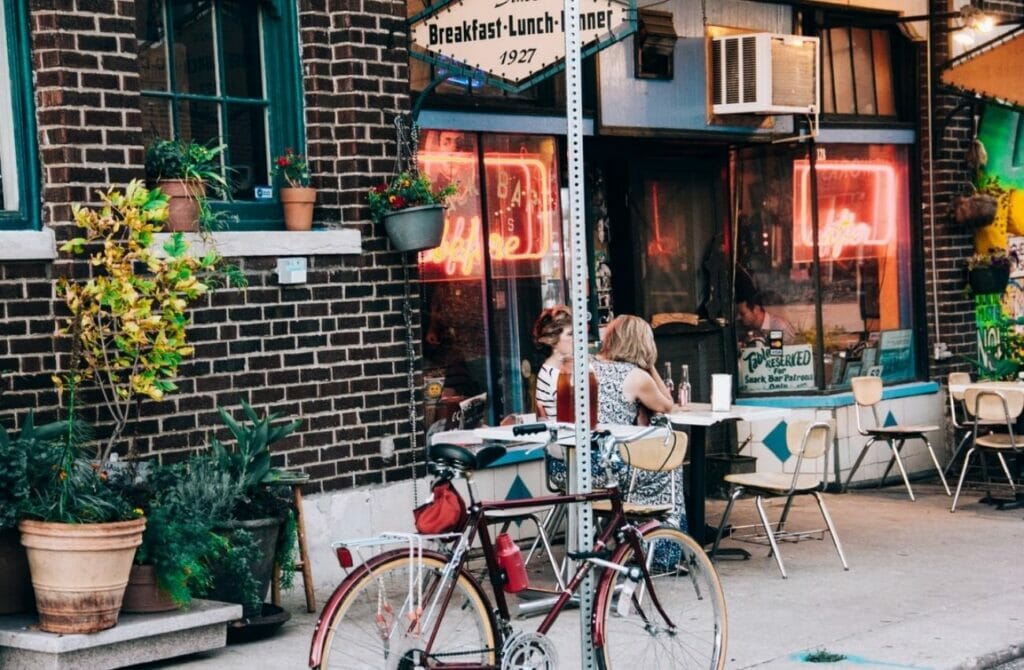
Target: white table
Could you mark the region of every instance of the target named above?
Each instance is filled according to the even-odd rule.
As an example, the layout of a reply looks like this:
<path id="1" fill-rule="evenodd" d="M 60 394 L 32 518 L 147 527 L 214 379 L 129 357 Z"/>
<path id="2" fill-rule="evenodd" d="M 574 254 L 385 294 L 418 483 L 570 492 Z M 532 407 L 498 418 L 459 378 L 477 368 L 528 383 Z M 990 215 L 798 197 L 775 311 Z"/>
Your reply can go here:
<path id="1" fill-rule="evenodd" d="M 748 405 L 732 405 L 728 411 L 714 412 L 708 403 L 690 403 L 683 407 L 674 409 L 667 416 L 673 428 L 690 428 L 689 455 L 690 464 L 685 484 L 685 502 L 690 535 L 705 545 L 713 542 L 716 529 L 708 527 L 705 521 L 706 483 L 706 428 L 727 421 L 756 421 L 788 418 L 792 409 L 775 407 Z"/>
<path id="2" fill-rule="evenodd" d="M 949 384 L 948 389 L 950 393 L 962 394 L 969 388 L 980 388 L 997 391 L 1004 390 L 1011 390 L 1020 392 L 1024 392 L 1024 383 L 1017 381 L 978 381 L 965 384 Z"/>

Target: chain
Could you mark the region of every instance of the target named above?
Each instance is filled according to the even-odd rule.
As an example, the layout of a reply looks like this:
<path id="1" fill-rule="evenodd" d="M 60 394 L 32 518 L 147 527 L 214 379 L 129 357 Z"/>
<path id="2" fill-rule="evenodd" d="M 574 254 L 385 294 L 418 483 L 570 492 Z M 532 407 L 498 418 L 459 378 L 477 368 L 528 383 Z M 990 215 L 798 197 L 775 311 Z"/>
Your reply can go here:
<path id="1" fill-rule="evenodd" d="M 406 352 L 408 361 L 407 376 L 407 382 L 409 393 L 408 405 L 410 430 L 410 444 L 412 456 L 413 488 L 414 507 L 419 507 L 418 496 L 418 431 L 416 411 L 415 376 L 415 350 L 413 340 L 412 307 L 410 298 L 411 290 L 408 268 L 404 254 L 402 263 L 404 284 L 403 316 L 406 333 Z"/>

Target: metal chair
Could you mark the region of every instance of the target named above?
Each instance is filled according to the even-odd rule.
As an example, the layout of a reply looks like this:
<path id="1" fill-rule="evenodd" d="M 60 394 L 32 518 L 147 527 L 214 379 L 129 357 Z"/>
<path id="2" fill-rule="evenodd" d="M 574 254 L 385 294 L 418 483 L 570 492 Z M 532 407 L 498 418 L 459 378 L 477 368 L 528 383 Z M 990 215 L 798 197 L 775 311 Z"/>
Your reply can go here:
<path id="1" fill-rule="evenodd" d="M 964 403 L 969 416 L 973 417 L 972 445 L 966 454 L 951 508 L 954 513 L 972 455 L 976 450 L 984 458 L 985 453 L 995 453 L 1012 490 L 1016 495 L 1016 486 L 1004 456 L 1008 451 L 1019 457 L 1024 446 L 1024 439 L 1016 435 L 1013 429 L 1013 425 L 1024 409 L 1024 393 L 1009 390 L 999 391 L 981 388 L 968 388 L 964 395 Z M 1006 433 L 992 433 L 979 436 L 979 425 L 985 422 L 997 423 L 1006 428 Z"/>
<path id="2" fill-rule="evenodd" d="M 860 434 L 869 438 L 860 452 L 851 470 L 843 487 L 845 491 L 871 446 L 877 441 L 884 441 L 892 451 L 892 457 L 881 478 L 879 485 L 883 485 L 894 463 L 897 465 L 911 500 L 916 500 L 900 454 L 906 441 L 912 439 L 919 439 L 924 442 L 937 471 L 947 495 L 951 495 L 944 473 L 926 433 L 939 430 L 937 425 L 894 425 L 884 426 L 878 412 L 878 405 L 882 398 L 882 378 L 872 376 L 854 377 L 851 382 L 855 403 L 857 429 Z M 875 422 L 875 427 L 865 427 L 862 422 L 862 408 L 870 408 Z"/>
<path id="3" fill-rule="evenodd" d="M 618 447 L 620 457 L 629 468 L 629 485 L 624 493 L 623 511 L 629 516 L 644 517 L 657 517 L 669 515 L 677 506 L 676 473 L 684 463 L 688 448 L 688 435 L 680 431 L 670 431 L 663 437 L 654 437 L 621 443 Z M 661 472 L 668 473 L 669 485 L 669 502 L 656 504 L 631 501 L 640 472 Z M 611 512 L 611 501 L 598 501 L 593 504 L 593 509 L 598 512 Z"/>
<path id="4" fill-rule="evenodd" d="M 733 506 L 737 499 L 745 493 L 754 495 L 763 533 L 737 535 L 733 532 L 730 536 L 737 540 L 768 544 L 784 579 L 788 577 L 778 546 L 779 541 L 797 542 L 802 539 L 823 539 L 825 533 L 829 534 L 845 570 L 849 569 L 839 537 L 820 492 L 823 487 L 822 475 L 802 473 L 808 462 L 824 457 L 822 473 L 828 472 L 828 453 L 832 444 L 833 424 L 829 421 L 812 422 L 795 422 L 787 425 L 787 444 L 791 454 L 797 457 L 793 473 L 747 473 L 726 475 L 725 480 L 734 486 L 720 523 L 710 557 L 714 559 L 728 523 Z M 825 522 L 826 528 L 792 531 L 787 529 L 787 522 L 794 498 L 801 495 L 813 495 Z M 771 523 L 764 506 L 764 498 L 786 496 L 786 501 L 779 521 Z M 749 526 L 733 527 L 733 531 L 757 526 Z"/>

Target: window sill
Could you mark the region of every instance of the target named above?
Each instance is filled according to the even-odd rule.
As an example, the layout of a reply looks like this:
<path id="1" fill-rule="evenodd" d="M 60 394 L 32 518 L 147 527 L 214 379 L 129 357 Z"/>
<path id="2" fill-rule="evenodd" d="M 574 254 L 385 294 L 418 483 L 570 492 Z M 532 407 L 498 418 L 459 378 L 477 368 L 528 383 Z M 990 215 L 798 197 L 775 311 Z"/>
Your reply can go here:
<path id="1" fill-rule="evenodd" d="M 282 231 L 216 232 L 211 234 L 212 246 L 222 257 L 286 256 L 295 255 L 339 255 L 358 254 L 362 253 L 361 232 L 353 228 L 330 229 L 304 232 Z M 184 237 L 196 255 L 204 253 L 210 245 L 198 233 L 186 233 Z M 160 251 L 171 233 L 159 233 L 154 236 L 154 246 Z"/>
<path id="2" fill-rule="evenodd" d="M 57 256 L 57 251 L 54 232 L 49 228 L 45 228 L 41 231 L 0 231 L 0 260 L 54 260 Z"/>
<path id="3" fill-rule="evenodd" d="M 736 405 L 758 405 L 791 408 L 823 408 L 849 406 L 854 404 L 852 391 L 840 391 L 835 393 L 819 395 L 743 397 L 736 400 Z M 883 387 L 883 400 L 889 400 L 920 395 L 933 394 L 939 392 L 939 384 L 933 381 L 919 381 Z"/>

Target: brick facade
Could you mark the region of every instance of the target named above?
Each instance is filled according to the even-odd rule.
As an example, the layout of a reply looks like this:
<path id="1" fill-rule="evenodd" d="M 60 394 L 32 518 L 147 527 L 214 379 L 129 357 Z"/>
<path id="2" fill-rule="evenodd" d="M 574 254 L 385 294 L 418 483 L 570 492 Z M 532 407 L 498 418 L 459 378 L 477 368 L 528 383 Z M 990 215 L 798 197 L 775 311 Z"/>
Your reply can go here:
<path id="1" fill-rule="evenodd" d="M 240 396 L 259 407 L 304 418 L 304 425 L 278 450 L 278 465 L 304 467 L 313 477 L 313 491 L 410 478 L 411 474 L 402 256 L 392 251 L 382 232 L 368 221 L 363 193 L 394 168 L 394 114 L 408 112 L 407 57 L 403 47 L 405 2 L 364 0 L 301 0 L 299 11 L 309 157 L 319 197 L 315 219 L 329 227 L 342 224 L 360 229 L 363 253 L 343 256 L 308 256 L 308 283 L 292 286 L 278 285 L 274 257 L 234 259 L 249 281 L 248 290 L 219 288 L 195 305 L 190 335 L 197 352 L 181 369 L 180 390 L 161 402 L 143 403 L 141 419 L 127 433 L 136 435 L 139 453 L 176 459 L 205 442 L 220 424 L 216 406 L 237 408 Z M 73 8 L 53 0 L 30 1 L 33 64 L 41 166 L 43 225 L 55 228 L 59 240 L 69 235 L 72 203 L 87 202 L 95 190 L 143 176 L 138 62 L 134 37 L 135 5 L 131 0 L 75 0 Z M 56 274 L 89 272 L 85 264 L 60 260 L 0 263 L 0 365 L 5 381 L 0 399 L 0 418 L 7 427 L 33 407 L 47 419 L 56 413 L 57 399 L 49 376 L 59 369 L 55 351 L 67 348 L 53 330 L 64 306 L 55 299 L 52 281 Z M 86 393 L 83 417 L 97 423 L 102 434 L 106 420 L 94 397 Z M 394 436 L 398 457 L 385 461 L 380 456 L 380 438 Z M 413 341 L 419 341 L 418 305 L 414 303 Z M 413 292 L 419 291 L 411 267 Z"/>

